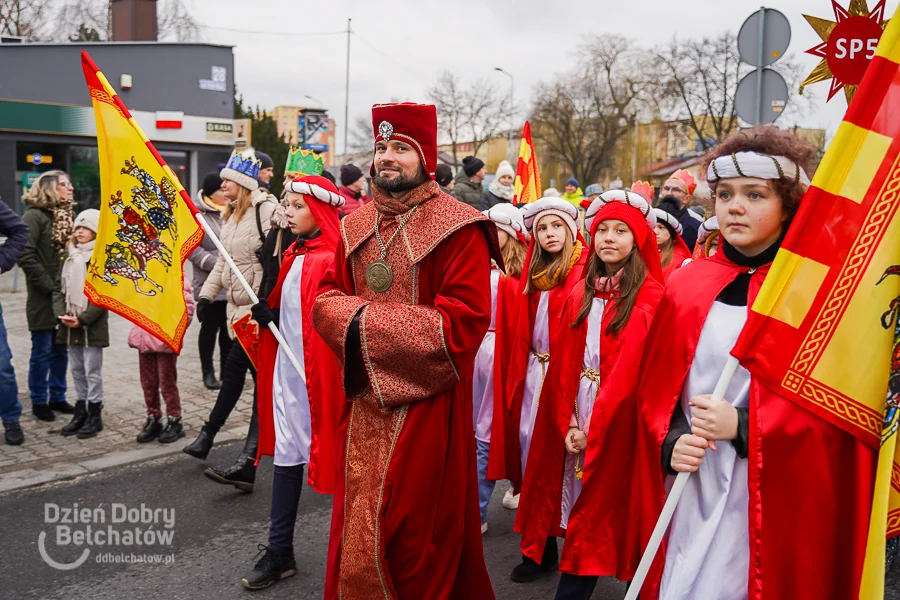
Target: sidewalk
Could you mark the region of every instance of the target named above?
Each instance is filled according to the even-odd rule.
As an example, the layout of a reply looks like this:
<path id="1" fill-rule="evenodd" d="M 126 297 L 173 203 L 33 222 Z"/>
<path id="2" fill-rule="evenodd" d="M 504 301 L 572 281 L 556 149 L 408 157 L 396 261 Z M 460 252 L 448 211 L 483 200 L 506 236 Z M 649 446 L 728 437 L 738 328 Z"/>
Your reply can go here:
<path id="1" fill-rule="evenodd" d="M 23 411 L 21 422 L 25 435 L 25 444 L 17 447 L 5 445 L 0 438 L 0 492 L 4 492 L 99 471 L 180 452 L 198 433 L 215 402 L 217 392 L 208 390 L 202 385 L 197 343 L 199 323 L 194 320 L 186 333 L 184 347 L 178 362 L 178 375 L 186 437 L 172 444 L 136 444 L 135 438 L 145 422 L 146 414 L 138 373 L 138 352 L 126 345 L 131 323 L 115 314 L 110 314 L 110 347 L 104 350 L 104 430 L 95 438 L 87 440 L 60 436 L 59 431 L 72 417 L 58 414 L 56 421 L 49 423 L 37 420 L 32 414 L 27 382 L 30 339 L 25 314 L 24 278 L 19 274 L 19 291 L 12 291 L 14 273 L 0 275 L 0 303 L 12 353 Z M 216 438 L 217 444 L 244 438 L 249 421 L 252 405 L 252 379 L 248 377 L 243 396 L 225 427 Z M 209 459 L 217 464 L 230 462 L 234 457 L 220 453 L 214 449 Z M 70 376 L 68 401 L 75 404 L 74 389 Z"/>

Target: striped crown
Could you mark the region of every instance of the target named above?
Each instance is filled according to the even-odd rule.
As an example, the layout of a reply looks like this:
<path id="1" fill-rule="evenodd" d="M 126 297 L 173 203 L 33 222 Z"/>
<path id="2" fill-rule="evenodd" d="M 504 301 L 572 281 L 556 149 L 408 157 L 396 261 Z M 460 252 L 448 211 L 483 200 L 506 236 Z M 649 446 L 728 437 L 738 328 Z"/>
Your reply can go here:
<path id="1" fill-rule="evenodd" d="M 289 151 L 285 168 L 285 174 L 302 175 L 322 175 L 324 168 L 324 159 L 311 151 L 304 150 L 300 148 L 290 148 Z"/>

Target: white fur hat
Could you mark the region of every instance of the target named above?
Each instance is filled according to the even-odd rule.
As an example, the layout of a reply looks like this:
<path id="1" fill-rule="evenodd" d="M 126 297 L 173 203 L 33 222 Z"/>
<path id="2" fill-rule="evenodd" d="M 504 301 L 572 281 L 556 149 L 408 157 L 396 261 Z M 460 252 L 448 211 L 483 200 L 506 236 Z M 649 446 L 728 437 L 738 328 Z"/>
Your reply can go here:
<path id="1" fill-rule="evenodd" d="M 505 160 L 500 162 L 498 166 L 495 174 L 497 179 L 505 175 L 508 175 L 514 178 L 516 174 L 514 169 L 508 161 Z"/>
<path id="2" fill-rule="evenodd" d="M 666 211 L 658 208 L 653 208 L 653 213 L 655 214 L 657 222 L 662 222 L 666 223 L 680 235 L 683 233 L 683 228 L 677 217 Z"/>
<path id="3" fill-rule="evenodd" d="M 74 228 L 83 227 L 89 229 L 96 234 L 98 231 L 100 212 L 96 209 L 87 209 L 80 212 L 75 219 L 73 224 Z"/>
<path id="4" fill-rule="evenodd" d="M 577 221 L 578 215 L 578 211 L 573 204 L 558 197 L 544 197 L 533 203 L 527 204 L 523 211 L 524 221 L 527 228 L 532 231 L 539 221 L 544 217 L 550 215 L 554 215 L 560 218 L 569 226 L 573 240 L 577 238 L 578 230 Z"/>
<path id="5" fill-rule="evenodd" d="M 484 215 L 493 220 L 499 230 L 501 229 L 514 238 L 520 234 L 525 235 L 527 231 L 522 213 L 517 207 L 507 203 L 500 203 L 483 212 Z"/>
<path id="6" fill-rule="evenodd" d="M 702 245 L 711 233 L 720 231 L 717 217 L 713 216 L 708 219 L 701 224 L 698 231 L 698 243 Z"/>
<path id="7" fill-rule="evenodd" d="M 561 193 L 556 188 L 552 187 L 551 188 L 547 188 L 543 193 L 543 197 L 560 197 Z"/>

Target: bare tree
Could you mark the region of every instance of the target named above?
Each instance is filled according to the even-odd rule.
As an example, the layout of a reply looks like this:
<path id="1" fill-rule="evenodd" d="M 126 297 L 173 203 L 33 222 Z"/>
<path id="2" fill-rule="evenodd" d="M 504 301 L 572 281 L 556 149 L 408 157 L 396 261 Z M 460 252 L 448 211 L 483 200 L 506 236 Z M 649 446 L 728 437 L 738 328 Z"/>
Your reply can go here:
<path id="1" fill-rule="evenodd" d="M 158 18 L 158 39 L 163 40 L 169 40 L 177 42 L 192 42 L 201 40 L 200 27 L 188 9 L 183 0 L 170 0 L 161 4 Z"/>
<path id="2" fill-rule="evenodd" d="M 466 103 L 465 93 L 460 82 L 459 77 L 448 71 L 443 71 L 428 92 L 429 98 L 435 103 L 437 114 L 439 131 L 450 144 L 455 166 L 459 165 L 457 154 L 457 146 L 462 139 L 465 122 L 464 114 Z"/>
<path id="3" fill-rule="evenodd" d="M 741 62 L 733 32 L 725 32 L 716 37 L 693 40 L 680 40 L 673 38 L 667 45 L 655 50 L 655 93 L 665 114 L 671 118 L 686 120 L 697 137 L 702 149 L 707 149 L 737 129 L 739 125 L 735 102 L 738 83 L 753 68 Z M 788 90 L 798 90 L 796 83 L 802 73 L 796 60 L 789 58 L 777 62 L 775 67 L 789 83 Z M 788 109 L 796 115 L 802 114 L 809 105 L 809 99 L 803 99 L 793 91 L 788 103 Z"/>
<path id="4" fill-rule="evenodd" d="M 52 28 L 45 17 L 52 3 L 52 0 L 0 0 L 0 34 L 23 37 L 33 41 L 45 41 L 50 35 Z"/>
<path id="5" fill-rule="evenodd" d="M 351 129 L 349 133 L 350 136 L 348 152 L 353 153 L 373 149 L 373 133 L 371 119 L 366 115 L 359 115 L 354 121 Z"/>
<path id="6" fill-rule="evenodd" d="M 645 57 L 634 49 L 629 41 L 621 36 L 607 35 L 588 39 L 581 48 L 579 65 L 575 71 L 539 88 L 532 112 L 532 120 L 535 135 L 550 152 L 551 156 L 567 166 L 572 174 L 581 181 L 595 181 L 603 169 L 612 164 L 616 143 L 630 128 L 634 119 L 641 111 L 648 110 L 649 100 L 646 96 L 646 83 L 641 80 L 642 66 Z"/>

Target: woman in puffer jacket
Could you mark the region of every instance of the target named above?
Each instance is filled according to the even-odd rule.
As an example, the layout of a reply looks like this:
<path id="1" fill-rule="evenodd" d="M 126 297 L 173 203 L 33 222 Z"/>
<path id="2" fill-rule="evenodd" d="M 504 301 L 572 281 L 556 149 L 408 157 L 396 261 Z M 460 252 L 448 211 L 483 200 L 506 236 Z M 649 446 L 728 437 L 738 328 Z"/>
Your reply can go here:
<path id="1" fill-rule="evenodd" d="M 220 174 L 229 204 L 222 216 L 221 242 L 252 289 L 258 291 L 263 272 L 258 253 L 271 226 L 272 215 L 278 205 L 277 199 L 259 186 L 257 179 L 261 163 L 251 148 L 243 151 L 235 150 L 229 162 Z M 215 437 L 224 424 L 242 394 L 247 373 L 251 373 L 255 384 L 256 372 L 240 343 L 232 344 L 227 358 L 218 397 L 209 418 L 196 440 L 184 448 L 184 452 L 202 460 L 207 457 Z M 225 290 L 227 302 L 227 322 L 231 325 L 249 313 L 253 302 L 221 254 L 200 292 L 196 310 L 198 318 L 202 323 L 206 311 L 221 290 Z"/>

